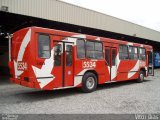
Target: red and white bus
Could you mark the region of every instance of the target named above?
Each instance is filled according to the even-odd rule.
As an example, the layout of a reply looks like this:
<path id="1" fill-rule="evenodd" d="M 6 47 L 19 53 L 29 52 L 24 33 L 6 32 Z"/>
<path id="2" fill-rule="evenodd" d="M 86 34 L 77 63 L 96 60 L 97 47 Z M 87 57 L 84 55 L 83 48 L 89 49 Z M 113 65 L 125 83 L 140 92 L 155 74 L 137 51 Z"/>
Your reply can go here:
<path id="1" fill-rule="evenodd" d="M 9 63 L 10 73 L 10 80 L 14 83 L 22 85 L 27 87 L 45 90 L 64 89 L 62 88 L 80 87 L 85 92 L 91 92 L 95 90 L 98 84 L 130 80 L 136 79 L 139 82 L 143 82 L 144 78 L 148 76 L 154 74 L 153 63 L 153 59 L 152 55 L 153 51 L 152 46 L 111 39 L 77 33 L 37 27 L 29 27 L 20 30 L 14 33 L 11 41 L 10 42 L 10 59 Z"/>

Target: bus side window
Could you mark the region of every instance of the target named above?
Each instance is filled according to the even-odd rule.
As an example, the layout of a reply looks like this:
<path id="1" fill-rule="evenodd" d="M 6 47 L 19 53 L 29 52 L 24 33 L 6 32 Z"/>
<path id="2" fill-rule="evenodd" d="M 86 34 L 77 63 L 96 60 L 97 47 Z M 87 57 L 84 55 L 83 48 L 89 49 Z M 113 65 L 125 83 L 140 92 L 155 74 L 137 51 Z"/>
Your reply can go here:
<path id="1" fill-rule="evenodd" d="M 95 58 L 94 49 L 94 42 L 92 41 L 87 41 L 86 46 L 86 57 L 91 59 L 94 58 Z"/>
<path id="2" fill-rule="evenodd" d="M 145 48 L 139 48 L 139 59 L 142 60 L 146 60 L 146 52 Z"/>
<path id="3" fill-rule="evenodd" d="M 87 41 L 86 46 L 86 57 L 92 59 L 102 59 L 103 57 L 103 46 L 101 42 L 89 41 Z"/>
<path id="4" fill-rule="evenodd" d="M 132 60 L 137 60 L 138 58 L 138 51 L 137 47 L 131 46 L 129 46 L 129 58 Z"/>
<path id="5" fill-rule="evenodd" d="M 84 39 L 77 39 L 77 43 L 76 41 L 77 47 L 77 56 L 80 60 L 81 59 L 85 58 L 85 43 Z"/>
<path id="6" fill-rule="evenodd" d="M 102 59 L 103 57 L 103 46 L 101 42 L 95 42 L 95 49 L 96 59 Z"/>
<path id="7" fill-rule="evenodd" d="M 61 66 L 61 57 L 62 49 L 62 45 L 61 44 L 57 44 L 56 46 L 55 44 L 54 51 L 54 66 Z"/>
<path id="8" fill-rule="evenodd" d="M 66 66 L 72 66 L 72 45 L 67 45 L 66 48 Z"/>
<path id="9" fill-rule="evenodd" d="M 128 55 L 128 46 L 126 45 L 119 45 L 119 59 L 124 60 L 128 59 L 129 58 Z"/>
<path id="10" fill-rule="evenodd" d="M 148 51 L 148 63 L 152 65 L 153 63 L 153 59 L 152 52 L 150 51 Z M 157 53 L 157 55 L 158 55 L 158 54 Z"/>
<path id="11" fill-rule="evenodd" d="M 39 34 L 38 39 L 38 57 L 41 58 L 47 58 L 45 59 L 50 58 L 50 53 L 51 55 L 50 48 L 50 39 L 49 35 Z"/>
<path id="12" fill-rule="evenodd" d="M 115 66 L 116 64 L 116 49 L 112 49 L 112 66 Z"/>
<path id="13" fill-rule="evenodd" d="M 110 49 L 108 48 L 106 48 L 105 53 L 105 57 L 106 63 L 109 67 L 110 65 L 110 59 L 109 61 L 110 57 Z"/>

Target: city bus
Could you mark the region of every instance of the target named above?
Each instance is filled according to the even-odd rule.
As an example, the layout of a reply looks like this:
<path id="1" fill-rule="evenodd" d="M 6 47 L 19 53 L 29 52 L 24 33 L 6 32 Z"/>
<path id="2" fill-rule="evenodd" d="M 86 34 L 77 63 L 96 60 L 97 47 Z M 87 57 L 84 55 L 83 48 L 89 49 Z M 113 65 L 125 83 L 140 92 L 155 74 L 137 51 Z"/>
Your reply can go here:
<path id="1" fill-rule="evenodd" d="M 42 90 L 51 90 L 69 88 L 75 87 L 79 88 L 84 92 L 90 92 L 95 91 L 98 84 L 110 83 L 115 82 L 131 80 L 137 80 L 137 82 L 143 82 L 145 77 L 150 75 L 154 75 L 153 60 L 153 51 L 152 46 L 141 44 L 101 37 L 70 32 L 57 30 L 32 26 L 33 27 L 24 28 L 14 33 L 12 37 L 9 41 L 10 50 L 10 59 L 9 63 L 10 73 L 10 81 L 17 84 L 31 88 Z"/>
<path id="2" fill-rule="evenodd" d="M 160 52 L 155 52 L 154 55 L 154 67 L 158 68 L 159 66 L 160 68 Z"/>

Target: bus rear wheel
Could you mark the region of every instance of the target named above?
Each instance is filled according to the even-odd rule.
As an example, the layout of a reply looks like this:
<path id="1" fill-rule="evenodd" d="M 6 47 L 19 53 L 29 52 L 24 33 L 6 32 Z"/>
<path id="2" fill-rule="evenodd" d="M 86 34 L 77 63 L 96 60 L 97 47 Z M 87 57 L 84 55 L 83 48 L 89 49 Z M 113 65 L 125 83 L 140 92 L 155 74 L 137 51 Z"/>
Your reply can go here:
<path id="1" fill-rule="evenodd" d="M 86 73 L 83 77 L 82 82 L 82 86 L 81 90 L 86 93 L 89 93 L 95 91 L 97 87 L 97 79 L 96 75 L 90 72 Z"/>
<path id="2" fill-rule="evenodd" d="M 144 81 L 145 74 L 144 71 L 141 70 L 139 73 L 139 78 L 138 76 L 137 82 L 140 83 Z"/>

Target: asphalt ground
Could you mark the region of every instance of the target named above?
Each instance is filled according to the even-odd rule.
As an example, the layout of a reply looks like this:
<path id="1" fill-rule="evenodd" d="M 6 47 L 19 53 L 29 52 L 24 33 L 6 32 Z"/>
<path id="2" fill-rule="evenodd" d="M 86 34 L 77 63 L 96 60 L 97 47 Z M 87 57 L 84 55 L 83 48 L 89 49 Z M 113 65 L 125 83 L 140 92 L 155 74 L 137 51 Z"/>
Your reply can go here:
<path id="1" fill-rule="evenodd" d="M 18 85 L 10 83 L 7 77 L 0 78 L 0 113 L 3 114 L 61 114 L 111 114 L 109 113 L 116 114 L 156 114 L 160 113 L 160 69 L 155 69 L 155 77 L 149 77 L 145 78 L 146 80 L 142 83 L 137 83 L 134 81 L 128 81 L 124 82 L 114 83 L 99 85 L 96 91 L 91 93 L 83 93 L 74 88 L 70 89 L 61 90 L 47 91 L 42 91 L 28 88 Z"/>

